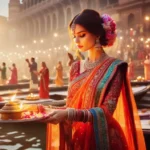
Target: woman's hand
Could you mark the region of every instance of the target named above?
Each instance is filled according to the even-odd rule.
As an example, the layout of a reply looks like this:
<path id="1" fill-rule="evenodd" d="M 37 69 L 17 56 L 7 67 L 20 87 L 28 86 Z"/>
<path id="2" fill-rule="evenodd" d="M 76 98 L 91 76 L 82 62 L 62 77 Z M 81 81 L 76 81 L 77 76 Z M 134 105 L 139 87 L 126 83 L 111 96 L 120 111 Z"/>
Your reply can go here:
<path id="1" fill-rule="evenodd" d="M 43 119 L 42 122 L 45 122 L 55 124 L 59 123 L 65 120 L 66 118 L 67 120 L 68 112 L 67 110 L 57 110 L 53 111 L 52 113 L 50 113 L 48 117 L 45 118 L 47 119 Z"/>

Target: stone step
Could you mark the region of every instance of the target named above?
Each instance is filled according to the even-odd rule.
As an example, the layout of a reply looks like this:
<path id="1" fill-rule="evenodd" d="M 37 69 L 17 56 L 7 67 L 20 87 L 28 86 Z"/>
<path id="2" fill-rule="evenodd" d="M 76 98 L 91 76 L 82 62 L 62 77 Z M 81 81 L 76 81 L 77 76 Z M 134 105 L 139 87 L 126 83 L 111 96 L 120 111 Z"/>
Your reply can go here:
<path id="1" fill-rule="evenodd" d="M 143 97 L 142 98 L 140 101 L 145 102 L 143 101 L 148 102 L 150 103 L 150 96 L 147 96 L 147 95 Z"/>
<path id="2" fill-rule="evenodd" d="M 145 108 L 150 108 L 150 104 L 142 103 L 137 103 L 137 105 L 138 109 Z"/>

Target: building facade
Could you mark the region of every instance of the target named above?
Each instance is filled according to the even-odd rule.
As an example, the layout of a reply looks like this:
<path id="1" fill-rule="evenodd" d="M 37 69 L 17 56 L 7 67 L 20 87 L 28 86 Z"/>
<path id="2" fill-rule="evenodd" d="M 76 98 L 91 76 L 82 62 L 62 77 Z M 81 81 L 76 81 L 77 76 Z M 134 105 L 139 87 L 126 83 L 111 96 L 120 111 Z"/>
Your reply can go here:
<path id="1" fill-rule="evenodd" d="M 9 31 L 8 33 L 9 27 L 8 22 L 6 17 L 0 16 L 0 51 L 2 51 L 5 47 L 5 46 L 7 43 L 6 42 L 9 36 Z"/>
<path id="2" fill-rule="evenodd" d="M 18 0 L 10 0 L 9 5 L 9 22 L 12 27 L 12 32 L 15 36 L 14 41 L 14 43 L 25 44 L 30 45 L 33 41 L 37 41 L 44 40 L 46 49 L 49 45 L 54 46 L 57 44 L 68 44 L 69 38 L 67 31 L 68 25 L 70 21 L 73 17 L 84 9 L 88 8 L 98 10 L 101 14 L 106 13 L 111 15 L 117 23 L 119 28 L 123 29 L 134 28 L 138 29 L 149 26 L 150 21 L 145 22 L 144 17 L 146 16 L 150 16 L 150 0 L 22 0 L 22 3 Z"/>

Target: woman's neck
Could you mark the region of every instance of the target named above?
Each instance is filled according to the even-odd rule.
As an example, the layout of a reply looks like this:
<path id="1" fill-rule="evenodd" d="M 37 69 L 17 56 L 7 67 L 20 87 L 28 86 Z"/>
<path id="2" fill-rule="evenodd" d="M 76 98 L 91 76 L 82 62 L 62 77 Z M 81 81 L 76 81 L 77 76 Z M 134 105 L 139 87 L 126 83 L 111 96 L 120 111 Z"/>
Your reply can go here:
<path id="1" fill-rule="evenodd" d="M 88 55 L 89 61 L 94 62 L 99 59 L 100 59 L 100 58 L 104 52 L 105 51 L 101 48 L 100 50 L 96 50 L 94 47 L 92 50 L 91 48 L 88 52 Z"/>

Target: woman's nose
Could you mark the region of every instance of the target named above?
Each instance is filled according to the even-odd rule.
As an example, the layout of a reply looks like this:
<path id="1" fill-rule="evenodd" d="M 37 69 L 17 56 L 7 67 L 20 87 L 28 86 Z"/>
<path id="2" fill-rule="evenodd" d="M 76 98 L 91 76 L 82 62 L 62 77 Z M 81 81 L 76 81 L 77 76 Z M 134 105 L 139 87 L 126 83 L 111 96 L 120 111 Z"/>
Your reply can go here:
<path id="1" fill-rule="evenodd" d="M 79 38 L 77 36 L 74 40 L 75 43 L 78 44 L 79 44 Z"/>

